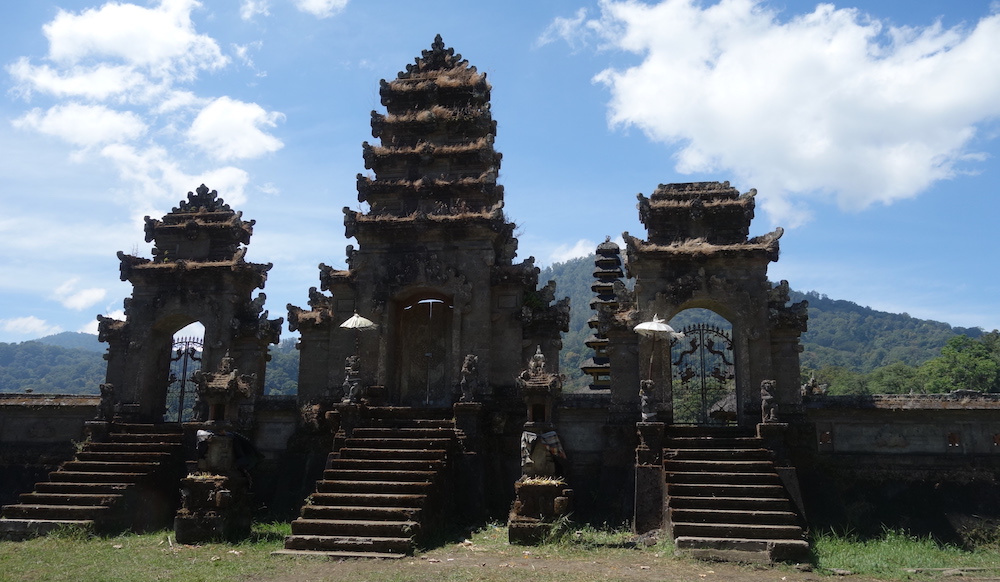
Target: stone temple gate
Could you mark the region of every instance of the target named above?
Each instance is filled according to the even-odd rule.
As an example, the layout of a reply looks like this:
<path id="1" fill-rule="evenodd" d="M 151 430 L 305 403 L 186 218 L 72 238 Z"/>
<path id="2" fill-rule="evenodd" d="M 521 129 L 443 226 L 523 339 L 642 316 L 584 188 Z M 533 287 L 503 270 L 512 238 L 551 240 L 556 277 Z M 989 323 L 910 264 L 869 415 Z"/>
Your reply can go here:
<path id="1" fill-rule="evenodd" d="M 712 311 L 732 324 L 731 346 L 736 387 L 732 408 L 737 424 L 749 427 L 761 421 L 761 382 L 775 380 L 777 405 L 786 413 L 802 412 L 799 391 L 799 336 L 806 328 L 806 302 L 789 306 L 787 281 L 774 286 L 767 279 L 767 264 L 777 259 L 781 229 L 751 239 L 748 234 L 754 210 L 755 190 L 742 195 L 727 183 L 709 182 L 701 183 L 660 185 L 649 198 L 638 195 L 639 217 L 648 230 L 648 241 L 624 233 L 626 256 L 623 272 L 618 244 L 605 242 L 597 248 L 595 314 L 590 323 L 596 335 L 588 342 L 598 353 L 584 371 L 596 377 L 592 389 L 609 389 L 616 401 L 638 403 L 640 393 L 634 388 L 644 381 L 652 382 L 649 404 L 655 407 L 655 419 L 668 424 L 674 422 L 672 402 L 676 380 L 671 372 L 670 339 L 654 341 L 637 335 L 632 328 L 657 316 L 668 320 L 686 309 L 700 308 Z M 634 290 L 628 290 L 621 279 L 626 275 L 635 281 Z"/>
<path id="2" fill-rule="evenodd" d="M 198 321 L 205 327 L 202 367 L 213 371 L 228 353 L 241 373 L 257 375 L 257 392 L 262 391 L 268 345 L 278 342 L 283 318 L 268 319 L 263 307 L 265 297 L 263 293 L 252 299 L 253 290 L 264 286 L 270 265 L 247 263 L 244 258 L 255 221 L 245 221 L 213 191 L 202 185 L 159 221 L 146 216 L 146 241 L 154 243 L 152 260 L 118 252 L 121 263 L 121 279 L 133 283 L 133 295 L 125 300 L 125 321 L 99 316 L 99 340 L 108 343 L 106 385 L 111 386 L 121 417 L 144 422 L 159 422 L 163 420 L 174 332 Z"/>
<path id="3" fill-rule="evenodd" d="M 438 40 L 393 80 L 381 84 L 380 94 L 387 113 L 372 112 L 372 134 L 381 145 L 363 144 L 364 163 L 373 174 L 357 176 L 358 200 L 369 205 L 367 213 L 345 209 L 345 236 L 356 238 L 360 247 L 347 246 L 347 271 L 320 265 L 321 291 L 310 289 L 309 310 L 288 305 L 290 328 L 301 332 L 300 401 L 315 402 L 340 398 L 346 357 L 360 354 L 360 384 L 382 391 L 389 404 L 413 406 L 449 407 L 457 398 L 462 363 L 467 355 L 477 356 L 481 396 L 491 396 L 495 390 L 512 392 L 515 377 L 539 345 L 549 362 L 557 362 L 561 333 L 568 323 L 568 300 L 554 302 L 554 284 L 536 291 L 538 271 L 533 258 L 513 264 L 517 244 L 513 225 L 503 213 L 503 187 L 496 183 L 502 157 L 493 147 L 497 126 L 490 113 L 490 86 L 485 76 Z M 372 332 L 355 332 L 338 327 L 355 312 L 377 323 Z"/>

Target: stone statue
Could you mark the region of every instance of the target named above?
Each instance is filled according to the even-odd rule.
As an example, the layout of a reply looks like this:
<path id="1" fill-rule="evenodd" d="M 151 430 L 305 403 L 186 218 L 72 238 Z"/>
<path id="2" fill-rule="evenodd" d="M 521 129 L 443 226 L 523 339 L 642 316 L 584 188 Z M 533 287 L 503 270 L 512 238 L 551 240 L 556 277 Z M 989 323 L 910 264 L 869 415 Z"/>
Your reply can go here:
<path id="1" fill-rule="evenodd" d="M 814 373 L 812 374 L 809 379 L 806 383 L 802 385 L 801 390 L 801 394 L 804 396 L 811 396 L 815 395 L 819 393 L 819 385 Z"/>
<path id="2" fill-rule="evenodd" d="M 101 397 L 99 403 L 97 419 L 108 422 L 113 421 L 115 407 L 114 402 L 114 385 L 110 383 L 101 383 L 100 388 Z"/>
<path id="3" fill-rule="evenodd" d="M 656 408 L 655 385 L 654 381 L 646 379 L 640 382 L 640 401 L 641 417 L 643 422 L 650 422 L 656 420 L 657 413 Z"/>
<path id="4" fill-rule="evenodd" d="M 536 348 L 536 352 L 530 359 L 528 363 L 528 372 L 531 377 L 536 377 L 542 375 L 545 370 L 545 357 L 543 354 L 539 344 Z"/>
<path id="5" fill-rule="evenodd" d="M 778 422 L 778 407 L 774 396 L 775 380 L 762 380 L 760 391 L 761 399 L 762 422 L 767 423 L 771 423 Z"/>
<path id="6" fill-rule="evenodd" d="M 461 402 L 474 402 L 478 387 L 478 356 L 469 353 L 464 359 L 461 371 L 461 380 L 460 384 L 462 392 Z"/>
<path id="7" fill-rule="evenodd" d="M 356 355 L 351 355 L 346 358 L 345 363 L 345 376 L 343 386 L 343 395 L 342 402 L 347 403 L 358 403 L 360 396 L 360 357 Z"/>

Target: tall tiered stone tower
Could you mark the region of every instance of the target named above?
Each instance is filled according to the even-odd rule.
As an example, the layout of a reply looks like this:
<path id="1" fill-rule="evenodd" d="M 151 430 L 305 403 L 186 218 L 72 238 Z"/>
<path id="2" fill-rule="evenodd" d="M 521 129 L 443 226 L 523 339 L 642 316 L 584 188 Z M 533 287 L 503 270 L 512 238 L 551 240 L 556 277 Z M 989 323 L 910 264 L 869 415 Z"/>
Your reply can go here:
<path id="1" fill-rule="evenodd" d="M 514 377 L 539 345 L 549 362 L 558 362 L 559 332 L 568 325 L 568 300 L 553 303 L 554 284 L 536 291 L 538 271 L 532 258 L 514 265 L 516 242 L 513 223 L 503 213 L 503 187 L 496 182 L 502 156 L 493 148 L 496 126 L 490 112 L 490 85 L 483 74 L 443 43 L 439 35 L 427 50 L 393 80 L 381 82 L 380 94 L 387 113 L 372 112 L 372 134 L 381 144 L 363 143 L 365 165 L 374 175 L 358 175 L 358 201 L 369 204 L 367 213 L 344 208 L 346 236 L 356 238 L 360 246 L 347 248 L 347 271 L 320 265 L 321 291 L 311 289 L 308 310 L 289 305 L 290 328 L 301 331 L 299 397 L 305 403 L 340 398 L 347 356 L 359 355 L 359 380 L 393 404 L 415 406 L 449 406 L 457 396 L 463 359 L 470 354 L 478 358 L 480 397 L 488 399 L 494 391 L 513 393 Z M 355 312 L 377 323 L 375 331 L 349 331 L 339 326 Z"/>

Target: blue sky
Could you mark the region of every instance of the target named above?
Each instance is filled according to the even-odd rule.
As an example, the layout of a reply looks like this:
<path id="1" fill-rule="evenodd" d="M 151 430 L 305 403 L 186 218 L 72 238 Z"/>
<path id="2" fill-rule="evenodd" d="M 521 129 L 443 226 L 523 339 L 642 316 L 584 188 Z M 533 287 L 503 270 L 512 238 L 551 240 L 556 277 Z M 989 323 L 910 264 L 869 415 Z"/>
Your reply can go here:
<path id="1" fill-rule="evenodd" d="M 866 0 L 834 5 L 793 0 L 500 2 L 340 0 L 168 0 L 113 3 L 39 0 L 6 5 L 0 25 L 0 178 L 4 186 L 0 231 L 0 341 L 21 341 L 61 331 L 96 331 L 95 314 L 119 315 L 130 286 L 118 280 L 117 250 L 149 256 L 142 229 L 142 216 L 160 217 L 203 181 L 257 224 L 246 259 L 274 263 L 265 291 L 271 316 L 285 315 L 285 304 L 306 305 L 308 288 L 318 285 L 317 263 L 344 266 L 343 206 L 358 208 L 354 176 L 365 172 L 360 143 L 370 140 L 370 110 L 379 109 L 378 80 L 392 77 L 440 35 L 491 80 L 507 213 L 519 226 L 519 257 L 535 256 L 541 265 L 589 253 L 605 235 L 642 234 L 634 197 L 669 182 L 728 180 L 742 190 L 758 189 L 754 235 L 784 225 L 781 260 L 770 268 L 772 279 L 876 308 L 960 325 L 1000 329 L 1000 288 L 994 232 L 1000 209 L 1000 5 L 985 0 L 964 2 Z"/>

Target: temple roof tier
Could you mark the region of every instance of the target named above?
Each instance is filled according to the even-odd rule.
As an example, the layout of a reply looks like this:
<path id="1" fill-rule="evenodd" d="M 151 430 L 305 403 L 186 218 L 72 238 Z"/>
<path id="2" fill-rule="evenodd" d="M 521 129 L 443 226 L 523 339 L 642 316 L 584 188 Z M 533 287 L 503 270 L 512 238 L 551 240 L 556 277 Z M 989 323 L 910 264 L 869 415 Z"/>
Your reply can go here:
<path id="1" fill-rule="evenodd" d="M 420 139 L 429 140 L 438 143 L 460 143 L 496 134 L 496 122 L 491 118 L 488 103 L 479 106 L 451 108 L 435 105 L 428 109 L 407 112 L 403 114 L 393 114 L 383 115 L 373 110 L 371 116 L 372 136 L 381 139 L 383 143 L 393 145 L 413 145 Z"/>

